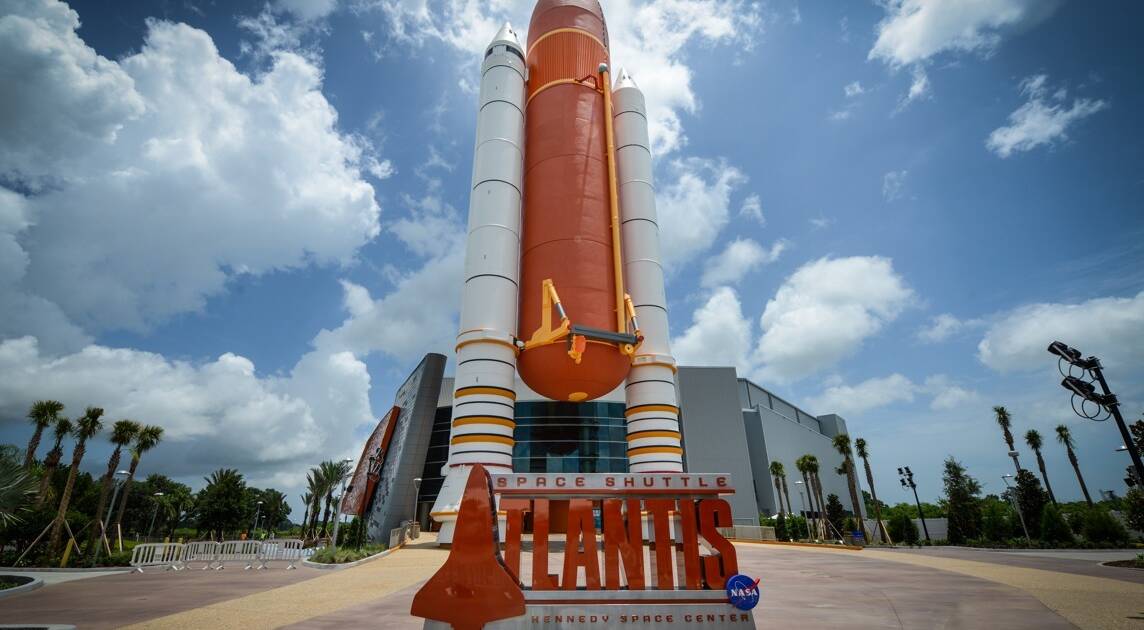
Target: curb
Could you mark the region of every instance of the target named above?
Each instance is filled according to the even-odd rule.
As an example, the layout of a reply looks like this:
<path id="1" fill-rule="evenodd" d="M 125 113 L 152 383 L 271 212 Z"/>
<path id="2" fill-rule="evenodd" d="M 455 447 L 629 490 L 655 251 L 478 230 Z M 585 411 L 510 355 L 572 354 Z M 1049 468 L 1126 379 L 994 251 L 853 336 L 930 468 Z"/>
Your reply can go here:
<path id="1" fill-rule="evenodd" d="M 733 543 L 738 543 L 768 545 L 781 546 L 806 547 L 810 548 L 855 551 L 860 551 L 864 549 L 863 547 L 850 545 L 846 545 L 806 543 L 789 542 L 781 541 L 763 541 L 736 539 L 727 539 Z"/>
<path id="2" fill-rule="evenodd" d="M 1144 568 L 1138 567 L 1134 567 L 1118 566 L 1110 564 L 1112 562 L 1118 562 L 1114 560 L 1112 561 L 1108 561 L 1100 562 L 1099 565 L 1115 569 L 1127 569 L 1131 571 L 1140 571 L 1144 572 Z"/>
<path id="3" fill-rule="evenodd" d="M 0 567 L 0 574 L 6 571 L 22 573 L 29 572 L 87 573 L 88 572 L 125 572 L 133 569 L 129 566 L 110 566 L 106 567 L 86 567 L 66 568 L 44 567 Z"/>
<path id="4" fill-rule="evenodd" d="M 347 569 L 375 560 L 382 558 L 402 548 L 405 543 L 398 546 L 350 563 L 338 563 L 340 564 L 311 562 L 308 558 L 303 560 L 303 565 L 314 569 L 330 571 Z"/>
<path id="5" fill-rule="evenodd" d="M 44 586 L 44 581 L 39 578 L 32 578 L 31 582 L 12 588 L 0 590 L 0 599 L 17 595 L 35 590 Z"/>

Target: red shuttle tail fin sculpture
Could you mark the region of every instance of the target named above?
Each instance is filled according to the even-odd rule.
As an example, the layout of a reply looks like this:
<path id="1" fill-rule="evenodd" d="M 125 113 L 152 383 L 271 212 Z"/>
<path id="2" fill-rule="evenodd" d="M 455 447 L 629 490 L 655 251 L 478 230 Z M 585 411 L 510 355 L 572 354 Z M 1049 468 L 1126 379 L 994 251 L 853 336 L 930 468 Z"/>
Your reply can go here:
<path id="1" fill-rule="evenodd" d="M 491 479 L 483 466 L 478 464 L 472 468 L 462 498 L 449 557 L 445 563 L 415 595 L 411 609 L 411 615 L 448 623 L 458 630 L 480 630 L 487 622 L 524 615 L 525 601 L 521 587 L 506 567 L 499 552 L 495 509 Z"/>

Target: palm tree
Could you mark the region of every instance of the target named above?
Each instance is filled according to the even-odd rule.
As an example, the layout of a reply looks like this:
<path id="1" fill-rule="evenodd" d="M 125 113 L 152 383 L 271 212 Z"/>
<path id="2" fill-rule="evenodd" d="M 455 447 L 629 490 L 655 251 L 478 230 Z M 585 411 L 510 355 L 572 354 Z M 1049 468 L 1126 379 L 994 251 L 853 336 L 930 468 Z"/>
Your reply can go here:
<path id="1" fill-rule="evenodd" d="M 344 461 L 339 461 L 329 460 L 321 463 L 319 466 L 323 471 L 322 477 L 325 482 L 324 487 L 325 505 L 322 522 L 322 534 L 328 534 L 327 526 L 334 500 L 334 494 L 342 480 L 349 472 L 349 464 Z"/>
<path id="2" fill-rule="evenodd" d="M 53 431 L 55 439 L 53 447 L 48 453 L 45 459 L 43 476 L 40 481 L 40 487 L 35 509 L 40 509 L 46 499 L 52 478 L 62 456 L 62 449 L 61 444 L 64 437 L 72 432 L 72 422 L 67 417 L 57 417 L 54 422 Z"/>
<path id="3" fill-rule="evenodd" d="M 144 425 L 137 433 L 131 451 L 132 458 L 128 476 L 120 493 L 122 496 L 115 520 L 116 527 L 120 529 L 128 500 L 135 473 L 142 455 L 157 446 L 161 441 L 163 433 L 163 428 L 155 425 Z"/>
<path id="4" fill-rule="evenodd" d="M 784 474 L 780 477 L 782 486 L 783 494 L 785 495 L 787 510 L 787 514 L 793 514 L 793 506 L 790 498 L 788 485 L 787 483 L 787 479 L 785 475 L 785 468 L 784 470 Z"/>
<path id="5" fill-rule="evenodd" d="M 309 510 L 309 522 L 306 528 L 309 537 L 317 538 L 317 519 L 325 489 L 326 482 L 323 478 L 323 471 L 321 467 L 315 467 L 307 474 L 308 491 L 311 496 L 312 503 Z"/>
<path id="6" fill-rule="evenodd" d="M 779 461 L 772 461 L 769 468 L 775 488 L 778 505 L 778 514 L 784 513 L 783 505 L 781 477 L 782 479 L 785 475 L 784 465 Z M 786 512 L 789 512 L 789 501 L 788 503 Z"/>
<path id="7" fill-rule="evenodd" d="M 113 426 L 110 441 L 116 446 L 109 458 L 107 471 L 101 481 L 101 489 L 95 517 L 96 522 L 92 528 L 89 539 L 88 548 L 97 543 L 101 533 L 104 515 L 108 508 L 107 504 L 114 481 L 114 477 L 120 463 L 122 448 L 133 441 L 141 429 L 140 423 L 127 419 L 118 420 Z"/>
<path id="8" fill-rule="evenodd" d="M 864 464 L 865 473 L 870 491 L 874 508 L 877 527 L 880 529 L 883 542 L 888 542 L 889 538 L 882 520 L 880 508 L 880 504 L 877 497 L 871 467 L 868 460 L 869 454 L 866 440 L 858 437 L 855 441 L 855 446 L 858 456 L 863 460 Z"/>
<path id="9" fill-rule="evenodd" d="M 0 527 L 6 527 L 20 522 L 19 513 L 27 510 L 27 506 L 37 491 L 38 483 L 33 472 L 6 460 L 0 460 Z"/>
<path id="10" fill-rule="evenodd" d="M 832 438 L 832 446 L 844 457 L 842 467 L 847 479 L 854 517 L 865 540 L 869 540 L 862 515 L 860 502 L 857 488 L 858 486 L 851 448 L 851 440 L 848 434 L 840 433 Z"/>
<path id="11" fill-rule="evenodd" d="M 29 441 L 23 468 L 30 468 L 35 459 L 35 454 L 38 449 L 44 429 L 53 424 L 64 407 L 62 403 L 52 400 L 35 401 L 28 412 L 28 418 L 34 426 L 34 432 Z"/>
<path id="12" fill-rule="evenodd" d="M 816 456 L 811 454 L 804 455 L 806 468 L 810 483 L 808 487 L 808 492 L 814 495 L 817 503 L 818 525 L 820 530 L 821 538 L 826 538 L 825 519 L 825 502 L 822 491 L 819 475 L 819 463 Z"/>
<path id="13" fill-rule="evenodd" d="M 72 462 L 53 526 L 48 548 L 51 554 L 58 552 L 68 508 L 81 462 L 85 454 L 87 441 L 102 429 L 102 423 L 100 419 L 105 411 L 101 408 L 88 406 L 85 411 L 84 415 L 76 420 L 73 435 L 76 442 L 73 451 Z"/>
<path id="14" fill-rule="evenodd" d="M 1008 452 L 1013 459 L 1018 475 L 1022 470 L 1017 457 L 1014 442 L 1014 438 L 1011 429 L 1011 418 L 1007 409 L 1003 406 L 995 406 L 994 409 L 996 422 L 1001 428 L 1003 432 L 1003 438 L 1008 448 Z"/>
<path id="15" fill-rule="evenodd" d="M 307 492 L 300 495 L 305 509 L 304 512 L 303 519 L 301 519 L 302 529 L 302 533 L 301 538 L 306 539 L 306 528 L 308 523 L 309 513 L 313 496 L 311 492 Z"/>
<path id="16" fill-rule="evenodd" d="M 1077 458 L 1074 451 L 1075 445 L 1067 425 L 1057 425 L 1056 430 L 1058 442 L 1065 446 L 1069 460 L 1073 467 L 1086 501 L 1090 508 L 1094 505 L 1090 496 L 1080 470 Z"/>
<path id="17" fill-rule="evenodd" d="M 803 455 L 796 459 L 795 464 L 797 470 L 801 473 L 806 491 L 809 498 L 809 505 L 811 513 L 815 512 L 813 487 L 809 478 L 809 469 L 807 461 L 807 455 Z"/>
<path id="18" fill-rule="evenodd" d="M 1050 484 L 1041 451 L 1042 445 L 1042 438 L 1038 431 L 1030 429 L 1025 435 L 1025 440 L 1028 446 L 1034 451 L 1040 471 L 1043 482 L 1044 481 L 1047 492 L 1051 501 L 1056 505 L 1056 500 Z"/>

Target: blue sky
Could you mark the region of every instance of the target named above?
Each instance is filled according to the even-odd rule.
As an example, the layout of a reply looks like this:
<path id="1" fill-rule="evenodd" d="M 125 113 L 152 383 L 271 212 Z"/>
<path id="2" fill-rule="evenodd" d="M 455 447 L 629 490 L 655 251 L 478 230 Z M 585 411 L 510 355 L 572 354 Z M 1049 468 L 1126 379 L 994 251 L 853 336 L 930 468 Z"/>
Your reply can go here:
<path id="1" fill-rule="evenodd" d="M 993 492 L 1009 466 L 990 407 L 1008 405 L 1019 434 L 1034 427 L 1046 437 L 1045 457 L 1058 499 L 1081 496 L 1063 452 L 1051 439 L 1053 426 L 1069 424 L 1091 489 L 1121 489 L 1125 457 L 1115 428 L 1075 418 L 1045 345 L 1056 337 L 1103 358 L 1130 420 L 1144 411 L 1144 129 L 1137 5 L 1033 1 L 834 3 L 685 0 L 606 2 L 615 66 L 626 66 L 648 94 L 674 349 L 683 364 L 728 365 L 815 413 L 839 412 L 869 443 L 884 500 L 902 501 L 893 468 L 911 464 L 924 498 L 937 497 L 940 460 L 953 453 Z M 85 405 L 168 427 L 168 439 L 142 466 L 194 483 L 216 466 L 236 466 L 256 483 L 298 492 L 308 465 L 355 452 L 403 378 L 427 350 L 448 353 L 456 325 L 479 55 L 503 19 L 525 28 L 532 3 L 283 0 L 275 3 L 119 2 L 113 12 L 100 2 L 0 1 L 0 81 L 10 98 L 0 113 L 0 441 L 22 444 L 28 432 L 21 416 L 34 398 L 57 397 L 74 413 Z M 104 451 L 93 448 L 88 467 L 95 471 Z"/>

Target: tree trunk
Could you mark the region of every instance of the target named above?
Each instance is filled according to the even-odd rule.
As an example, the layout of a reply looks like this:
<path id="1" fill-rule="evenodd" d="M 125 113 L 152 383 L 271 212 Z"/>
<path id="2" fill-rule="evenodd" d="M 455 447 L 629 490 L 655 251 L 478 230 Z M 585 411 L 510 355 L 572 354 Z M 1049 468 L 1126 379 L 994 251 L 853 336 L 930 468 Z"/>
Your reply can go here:
<path id="1" fill-rule="evenodd" d="M 71 466 L 64 490 L 60 500 L 56 518 L 54 522 L 48 548 L 53 555 L 58 552 L 62 537 L 62 531 L 78 471 L 85 452 L 85 441 L 79 441 L 73 451 Z"/>
<path id="2" fill-rule="evenodd" d="M 333 496 L 332 492 L 326 496 L 321 528 L 321 532 L 324 536 L 328 534 L 328 529 L 327 529 L 333 501 Z"/>
<path id="3" fill-rule="evenodd" d="M 809 522 L 810 514 L 814 514 L 814 497 L 813 488 L 808 473 L 804 472 L 802 473 L 804 485 L 806 488 L 806 493 L 808 497 L 809 507 L 809 513 L 804 515 L 808 518 L 808 524 Z M 804 509 L 808 506 L 802 506 Z M 809 530 L 808 535 L 809 537 Z"/>
<path id="4" fill-rule="evenodd" d="M 62 457 L 62 451 L 58 443 L 47 455 L 45 461 L 45 470 L 40 485 L 39 492 L 36 503 L 36 510 L 42 507 L 47 497 L 47 493 L 55 471 L 58 467 L 59 462 Z"/>
<path id="5" fill-rule="evenodd" d="M 782 479 L 782 483 L 783 493 L 785 495 L 788 515 L 793 514 L 793 505 L 790 498 L 788 486 L 787 481 L 785 475 Z"/>
<path id="6" fill-rule="evenodd" d="M 317 539 L 317 520 L 321 505 L 321 498 L 317 497 L 313 502 L 310 512 L 310 522 L 308 528 L 309 534 L 313 539 Z"/>
<path id="7" fill-rule="evenodd" d="M 877 527 L 880 531 L 881 538 L 884 543 L 889 543 L 890 540 L 881 516 L 880 504 L 877 498 L 876 492 L 872 475 L 872 471 L 867 459 L 863 458 L 865 471 L 874 507 Z"/>
<path id="8" fill-rule="evenodd" d="M 44 426 L 37 426 L 28 444 L 24 465 L 24 469 L 29 469 L 34 461 L 36 452 L 41 441 Z"/>
<path id="9" fill-rule="evenodd" d="M 1047 475 L 1045 464 L 1043 458 L 1039 449 L 1035 451 L 1037 461 L 1043 482 L 1044 481 L 1047 492 L 1051 501 L 1055 504 L 1057 503 Z"/>
<path id="10" fill-rule="evenodd" d="M 869 536 L 864 523 L 857 487 L 857 482 L 852 457 L 846 456 L 844 464 L 846 468 L 848 485 L 854 513 L 854 519 L 858 526 L 858 530 L 862 533 L 864 540 L 869 541 Z"/>
<path id="11" fill-rule="evenodd" d="M 776 500 L 778 504 L 778 513 L 781 514 L 784 512 L 783 509 L 781 487 L 780 479 L 777 475 L 773 479 L 776 492 Z"/>
<path id="12" fill-rule="evenodd" d="M 1074 470 L 1088 506 L 1090 508 L 1094 505 L 1088 491 L 1079 467 L 1078 461 L 1072 449 L 1068 448 L 1068 456 Z"/>
<path id="13" fill-rule="evenodd" d="M 819 506 L 820 523 L 823 533 L 822 539 L 827 538 L 829 531 L 827 525 L 826 512 L 825 514 L 826 505 L 825 498 L 822 491 L 821 479 L 818 473 L 812 473 L 812 481 L 815 485 L 815 490 Z"/>
<path id="14" fill-rule="evenodd" d="M 89 550 L 94 549 L 93 545 L 98 543 L 100 539 L 101 525 L 104 516 L 107 509 L 107 503 L 114 480 L 114 474 L 119 464 L 121 456 L 121 447 L 117 446 L 109 458 L 108 470 L 101 480 L 101 486 L 100 497 L 97 506 L 95 521 L 90 534 L 88 546 Z"/>
<path id="15" fill-rule="evenodd" d="M 129 474 L 120 492 L 122 496 L 118 508 L 116 517 L 113 522 L 121 531 L 122 527 L 122 521 L 125 511 L 134 477 L 140 458 L 133 455 L 129 470 Z"/>

